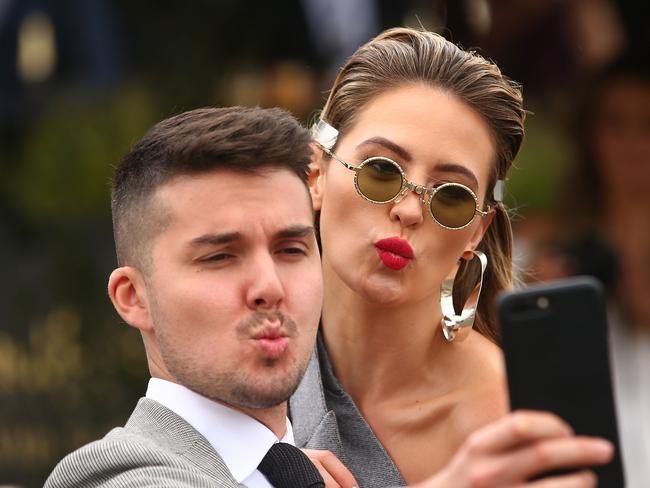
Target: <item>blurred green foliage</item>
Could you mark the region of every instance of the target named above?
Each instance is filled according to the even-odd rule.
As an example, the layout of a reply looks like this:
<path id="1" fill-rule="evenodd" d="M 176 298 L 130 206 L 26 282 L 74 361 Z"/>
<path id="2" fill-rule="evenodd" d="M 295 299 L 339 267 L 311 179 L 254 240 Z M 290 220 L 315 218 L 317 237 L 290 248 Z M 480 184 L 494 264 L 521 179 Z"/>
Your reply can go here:
<path id="1" fill-rule="evenodd" d="M 13 165 L 8 167 L 9 177 L 2 180 L 2 185 L 6 185 L 4 191 L 20 213 L 30 221 L 38 222 L 55 218 L 76 218 L 94 215 L 107 215 L 110 211 L 108 195 L 111 175 L 114 167 L 132 144 L 156 121 L 157 113 L 151 95 L 140 86 L 134 84 L 117 91 L 113 95 L 98 100 L 74 97 L 55 99 L 24 135 L 25 144 L 18 149 Z"/>
<path id="2" fill-rule="evenodd" d="M 553 112 L 541 111 L 528 115 L 526 122 L 526 135 L 521 151 L 516 159 L 506 184 L 507 191 L 505 201 L 509 208 L 514 209 L 517 215 L 523 216 L 527 214 L 542 213 L 548 212 L 554 207 L 559 196 L 563 179 L 572 161 L 572 147 L 558 126 L 558 114 Z"/>

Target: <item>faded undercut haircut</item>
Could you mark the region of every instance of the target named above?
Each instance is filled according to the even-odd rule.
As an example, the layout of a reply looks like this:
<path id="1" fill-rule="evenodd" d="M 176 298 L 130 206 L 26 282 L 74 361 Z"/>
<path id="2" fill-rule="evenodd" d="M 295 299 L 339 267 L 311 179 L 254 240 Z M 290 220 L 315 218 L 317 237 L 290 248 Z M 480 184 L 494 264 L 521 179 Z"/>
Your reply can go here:
<path id="1" fill-rule="evenodd" d="M 154 197 L 157 189 L 177 176 L 194 175 L 221 170 L 227 170 L 250 174 L 262 174 L 266 170 L 286 169 L 297 175 L 307 187 L 307 177 L 311 153 L 309 134 L 289 112 L 278 108 L 269 109 L 238 107 L 203 108 L 185 112 L 162 121 L 153 126 L 122 160 L 115 172 L 111 192 L 111 203 L 114 235 L 118 265 L 136 267 L 146 274 L 152 269 L 151 249 L 155 238 L 165 226 L 169 217 L 162 206 L 156 203 Z"/>

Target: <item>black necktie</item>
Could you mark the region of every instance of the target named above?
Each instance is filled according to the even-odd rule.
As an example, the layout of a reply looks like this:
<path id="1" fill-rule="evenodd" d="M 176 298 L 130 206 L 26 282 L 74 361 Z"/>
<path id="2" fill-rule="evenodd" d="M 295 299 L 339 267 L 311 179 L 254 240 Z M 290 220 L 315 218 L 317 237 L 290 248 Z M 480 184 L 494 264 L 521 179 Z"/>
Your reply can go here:
<path id="1" fill-rule="evenodd" d="M 273 445 L 261 462 L 258 468 L 275 488 L 325 488 L 325 482 L 315 466 L 301 450 L 287 443 L 280 442 Z"/>

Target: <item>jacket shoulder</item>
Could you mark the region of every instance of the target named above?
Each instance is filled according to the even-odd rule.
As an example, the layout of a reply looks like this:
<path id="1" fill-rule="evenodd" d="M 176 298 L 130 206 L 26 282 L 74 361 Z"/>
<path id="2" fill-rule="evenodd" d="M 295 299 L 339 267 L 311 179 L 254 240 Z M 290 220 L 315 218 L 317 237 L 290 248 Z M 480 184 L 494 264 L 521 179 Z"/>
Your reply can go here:
<path id="1" fill-rule="evenodd" d="M 102 439 L 88 444 L 66 456 L 55 468 L 45 484 L 45 488 L 86 487 L 120 488 L 125 487 L 165 487 L 198 488 L 214 486 L 235 487 L 240 486 L 234 479 L 223 461 L 207 440 L 181 418 L 161 405 L 148 399 L 141 399 L 126 425 L 112 430 Z"/>
<path id="2" fill-rule="evenodd" d="M 208 487 L 215 486 L 215 479 L 191 463 L 181 454 L 163 449 L 150 440 L 130 434 L 121 429 L 115 429 L 104 439 L 90 443 L 66 456 L 56 467 L 45 484 L 45 488 L 84 487 L 101 487 L 105 488 L 132 487 Z M 235 483 L 229 484 L 227 479 L 220 480 L 220 486 L 239 486 Z"/>

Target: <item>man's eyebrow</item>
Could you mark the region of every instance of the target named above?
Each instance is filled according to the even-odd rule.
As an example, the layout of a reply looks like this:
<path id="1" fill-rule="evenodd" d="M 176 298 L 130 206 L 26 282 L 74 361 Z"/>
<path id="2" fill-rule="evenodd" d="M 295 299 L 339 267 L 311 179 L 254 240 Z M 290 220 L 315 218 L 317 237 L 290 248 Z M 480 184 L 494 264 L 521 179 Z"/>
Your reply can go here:
<path id="1" fill-rule="evenodd" d="M 193 239 L 189 242 L 189 246 L 196 247 L 194 246 L 209 245 L 218 245 L 230 243 L 241 239 L 242 235 L 238 232 L 225 232 L 227 233 L 213 234 L 205 234 L 200 236 Z"/>
<path id="2" fill-rule="evenodd" d="M 189 242 L 189 247 L 196 247 L 204 245 L 219 245 L 228 244 L 233 242 L 243 240 L 243 235 L 239 232 L 225 232 L 227 233 L 211 234 L 205 234 L 195 238 Z M 307 236 L 311 234 L 315 234 L 315 230 L 313 226 L 309 225 L 292 225 L 277 232 L 274 236 L 277 239 L 298 238 Z"/>
<path id="3" fill-rule="evenodd" d="M 366 145 L 373 144 L 380 145 L 391 151 L 396 154 L 405 161 L 411 161 L 412 157 L 410 153 L 404 148 L 392 141 L 383 137 L 377 136 L 366 140 L 357 145 L 355 149 L 359 149 Z"/>
<path id="4" fill-rule="evenodd" d="M 279 239 L 298 238 L 305 237 L 311 234 L 315 235 L 315 230 L 314 226 L 306 225 L 294 225 L 281 230 L 274 236 Z"/>

